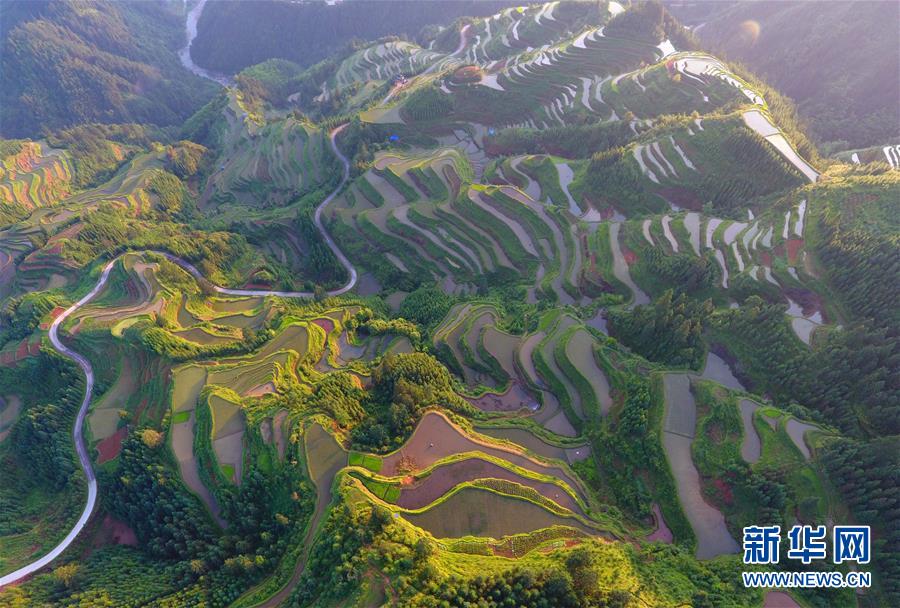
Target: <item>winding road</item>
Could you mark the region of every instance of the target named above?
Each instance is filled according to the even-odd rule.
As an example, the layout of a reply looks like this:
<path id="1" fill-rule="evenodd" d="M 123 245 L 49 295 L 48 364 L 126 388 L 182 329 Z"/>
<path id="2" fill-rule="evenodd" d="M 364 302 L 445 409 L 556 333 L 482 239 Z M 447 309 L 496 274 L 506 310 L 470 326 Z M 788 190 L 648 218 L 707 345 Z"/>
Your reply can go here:
<path id="1" fill-rule="evenodd" d="M 84 440 L 83 425 L 91 403 L 95 381 L 93 369 L 89 361 L 82 355 L 64 345 L 59 337 L 59 328 L 66 319 L 93 299 L 102 291 L 119 256 L 105 266 L 97 283 L 91 291 L 57 317 L 50 326 L 49 337 L 52 345 L 60 354 L 75 361 L 84 373 L 86 381 L 84 398 L 78 411 L 73 431 L 73 437 L 80 464 L 89 484 L 86 504 L 78 520 L 63 540 L 51 551 L 39 559 L 19 569 L 0 578 L 0 589 L 46 567 L 69 547 L 87 523 L 96 505 L 98 492 L 96 477 Z M 331 147 L 343 166 L 342 178 L 337 187 L 317 207 L 314 214 L 314 222 L 326 243 L 347 271 L 349 280 L 342 287 L 326 292 L 330 296 L 339 296 L 353 289 L 358 279 L 357 270 L 339 248 L 325 228 L 322 219 L 322 211 L 340 192 L 349 179 L 349 161 L 337 148 L 336 137 L 348 125 L 344 124 L 331 131 L 330 136 Z M 289 298 L 313 298 L 314 292 L 231 289 L 212 284 L 214 290 L 221 294 L 237 296 L 273 296 Z M 165 252 L 155 252 L 163 255 L 183 268 L 196 278 L 209 283 L 196 267 L 184 260 Z"/>

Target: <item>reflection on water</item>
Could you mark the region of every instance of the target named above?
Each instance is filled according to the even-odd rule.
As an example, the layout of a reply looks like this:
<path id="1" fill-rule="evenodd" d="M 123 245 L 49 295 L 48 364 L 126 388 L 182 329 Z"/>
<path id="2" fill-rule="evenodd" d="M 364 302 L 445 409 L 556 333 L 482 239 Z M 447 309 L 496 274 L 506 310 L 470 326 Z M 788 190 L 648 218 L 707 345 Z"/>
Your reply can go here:
<path id="1" fill-rule="evenodd" d="M 704 379 L 711 380 L 719 383 L 728 388 L 736 390 L 745 390 L 745 388 L 741 383 L 734 375 L 728 364 L 720 357 L 713 352 L 709 352 L 707 358 L 705 367 L 701 375 Z"/>

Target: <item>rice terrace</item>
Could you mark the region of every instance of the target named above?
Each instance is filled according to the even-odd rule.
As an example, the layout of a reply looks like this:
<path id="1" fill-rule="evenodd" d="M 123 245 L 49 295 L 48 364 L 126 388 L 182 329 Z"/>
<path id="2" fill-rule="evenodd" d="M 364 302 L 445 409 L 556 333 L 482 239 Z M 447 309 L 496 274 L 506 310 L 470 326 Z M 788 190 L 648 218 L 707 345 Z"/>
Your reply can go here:
<path id="1" fill-rule="evenodd" d="M 53 0 L 3 3 L 0 155 L 0 606 L 579 608 L 897 606 L 900 599 L 900 114 L 881 23 L 900 23 L 895 3 L 789 3 L 571 0 L 515 5 L 507 0 L 167 1 Z M 827 528 L 830 553 L 840 525 L 871 531 L 871 559 L 797 561 L 789 529 Z M 760 563 L 748 559 L 748 529 L 778 529 L 782 557 Z M 807 40 L 824 66 L 782 83 L 772 57 L 801 65 L 796 39 Z M 837 577 L 845 585 L 748 585 L 746 572 Z M 854 67 L 822 50 L 821 40 L 853 50 Z M 796 82 L 835 95 L 828 111 Z M 871 112 L 847 105 L 859 88 L 871 98 Z"/>

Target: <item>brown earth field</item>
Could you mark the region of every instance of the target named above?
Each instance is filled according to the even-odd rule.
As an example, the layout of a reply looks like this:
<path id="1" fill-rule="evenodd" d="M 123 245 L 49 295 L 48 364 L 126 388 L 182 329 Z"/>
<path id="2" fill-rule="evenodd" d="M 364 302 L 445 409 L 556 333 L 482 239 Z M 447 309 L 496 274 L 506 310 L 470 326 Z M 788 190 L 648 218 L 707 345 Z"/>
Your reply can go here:
<path id="1" fill-rule="evenodd" d="M 506 460 L 522 468 L 544 475 L 548 475 L 560 479 L 581 495 L 581 485 L 569 474 L 563 468 L 539 462 L 509 448 L 483 443 L 467 436 L 463 431 L 444 416 L 436 412 L 428 412 L 422 419 L 411 436 L 401 449 L 384 457 L 380 474 L 387 476 L 395 476 L 400 474 L 399 467 L 401 459 L 405 457 L 412 460 L 417 470 L 422 470 L 441 459 L 460 453 L 479 451 L 492 456 Z"/>
<path id="2" fill-rule="evenodd" d="M 557 484 L 530 479 L 482 458 L 472 458 L 455 462 L 436 468 L 425 478 L 417 481 L 410 487 L 404 487 L 397 502 L 400 507 L 413 510 L 425 507 L 444 495 L 459 484 L 477 479 L 490 478 L 506 480 L 532 487 L 541 494 L 561 506 L 573 512 L 585 515 L 573 497 Z"/>

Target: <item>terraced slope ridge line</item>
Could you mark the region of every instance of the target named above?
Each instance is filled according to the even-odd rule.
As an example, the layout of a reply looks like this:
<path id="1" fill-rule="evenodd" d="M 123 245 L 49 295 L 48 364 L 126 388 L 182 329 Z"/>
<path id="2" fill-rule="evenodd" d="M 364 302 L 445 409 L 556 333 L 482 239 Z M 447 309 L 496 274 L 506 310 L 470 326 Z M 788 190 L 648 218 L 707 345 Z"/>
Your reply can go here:
<path id="1" fill-rule="evenodd" d="M 60 354 L 75 361 L 85 374 L 85 395 L 76 415 L 73 436 L 80 465 L 88 483 L 87 501 L 81 515 L 67 536 L 49 553 L 38 560 L 0 578 L 0 587 L 13 583 L 39 570 L 49 564 L 69 547 L 87 523 L 96 505 L 97 493 L 97 480 L 84 441 L 83 431 L 84 421 L 91 403 L 94 385 L 94 375 L 91 365 L 85 357 L 65 346 L 59 339 L 58 330 L 62 322 L 93 299 L 103 289 L 118 258 L 109 262 L 104 268 L 98 281 L 89 293 L 58 316 L 50 328 L 50 339 L 53 346 Z M 347 125 L 341 125 L 330 132 L 330 144 L 343 166 L 343 174 L 339 184 L 320 204 L 315 210 L 315 222 L 324 240 L 347 270 L 349 278 L 345 285 L 328 293 L 333 296 L 338 296 L 349 291 L 355 286 L 358 279 L 357 271 L 323 227 L 321 217 L 322 209 L 328 205 L 343 187 L 349 177 L 349 163 L 337 147 L 335 138 Z M 289 298 L 311 298 L 315 293 L 286 291 L 229 289 L 213 284 L 214 291 L 227 295 L 258 297 L 275 296 Z M 195 266 L 166 252 L 157 252 L 179 265 L 199 280 L 208 282 Z"/>

